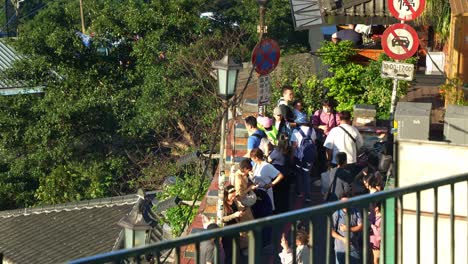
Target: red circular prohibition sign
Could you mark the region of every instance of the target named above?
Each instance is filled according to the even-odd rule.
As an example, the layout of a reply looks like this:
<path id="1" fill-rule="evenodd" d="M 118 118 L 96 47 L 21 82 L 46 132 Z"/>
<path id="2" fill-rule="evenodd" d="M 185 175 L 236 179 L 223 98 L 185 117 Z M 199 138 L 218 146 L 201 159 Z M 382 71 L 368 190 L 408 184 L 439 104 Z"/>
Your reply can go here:
<path id="1" fill-rule="evenodd" d="M 384 33 L 382 37 L 382 47 L 385 53 L 390 57 L 397 60 L 403 60 L 413 56 L 419 47 L 419 40 L 417 32 L 410 26 L 406 24 L 395 24 L 387 28 Z"/>
<path id="2" fill-rule="evenodd" d="M 408 21 L 412 20 L 421 15 L 425 7 L 425 0 L 388 0 L 388 5 L 390 13 L 396 18 L 400 20 Z"/>
<path id="3" fill-rule="evenodd" d="M 271 39 L 264 39 L 256 45 L 253 51 L 252 58 L 252 63 L 255 68 L 255 71 L 261 75 L 265 75 L 268 74 L 274 70 L 278 64 L 280 56 L 280 50 L 279 46 L 277 42 Z"/>

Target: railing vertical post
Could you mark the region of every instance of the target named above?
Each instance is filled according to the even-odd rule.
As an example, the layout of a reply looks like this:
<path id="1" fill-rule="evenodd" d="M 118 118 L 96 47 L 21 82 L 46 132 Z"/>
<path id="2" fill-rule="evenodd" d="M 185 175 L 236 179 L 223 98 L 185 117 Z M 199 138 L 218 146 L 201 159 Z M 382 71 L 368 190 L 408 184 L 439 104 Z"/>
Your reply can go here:
<path id="1" fill-rule="evenodd" d="M 221 247 L 220 242 L 220 238 L 216 237 L 214 240 L 215 245 L 215 249 L 214 260 L 215 264 L 219 264 L 222 263 L 221 260 L 221 254 L 220 249 Z"/>
<path id="2" fill-rule="evenodd" d="M 195 264 L 199 264 L 200 262 L 200 243 L 196 242 L 198 243 L 195 243 Z"/>
<path id="3" fill-rule="evenodd" d="M 421 255 L 420 254 L 420 243 L 421 223 L 421 208 L 420 193 L 419 190 L 416 194 L 416 263 L 419 264 L 420 262 Z"/>
<path id="4" fill-rule="evenodd" d="M 386 217 L 381 218 L 381 227 L 383 226 L 383 228 L 381 228 L 381 238 L 380 253 L 380 258 L 384 260 L 383 263 L 386 263 L 387 258 L 386 249 L 387 244 L 391 243 L 387 243 L 388 233 L 387 226 L 387 222 L 388 224 Z M 386 200 L 381 203 L 381 215 L 386 216 L 387 214 L 387 201 L 389 200 Z"/>
<path id="5" fill-rule="evenodd" d="M 404 214 L 404 209 L 403 196 L 399 196 L 398 198 L 399 204 L 399 213 L 398 211 L 399 217 L 398 241 L 399 247 L 398 245 L 399 251 L 399 263 L 402 264 L 403 262 L 403 255 L 404 251 L 403 249 L 404 243 L 403 234 L 403 230 L 404 224 L 403 226 Z"/>
<path id="6" fill-rule="evenodd" d="M 232 263 L 239 263 L 240 259 L 240 248 L 239 241 L 238 237 L 234 236 L 233 235 L 232 242 Z"/>
<path id="7" fill-rule="evenodd" d="M 369 212 L 368 207 L 364 207 L 362 211 L 363 211 L 362 219 L 363 223 L 363 263 L 368 263 L 369 249 L 369 216 L 368 218 Z"/>
<path id="8" fill-rule="evenodd" d="M 454 183 L 451 183 L 450 186 L 450 226 L 451 238 L 450 242 L 451 258 L 451 263 L 454 264 L 455 262 L 455 221 L 454 202 Z"/>
<path id="9" fill-rule="evenodd" d="M 383 228 L 381 229 L 383 234 L 381 242 L 381 256 L 383 263 L 390 264 L 396 264 L 396 250 L 397 246 L 396 231 L 395 227 L 396 225 L 396 219 L 395 215 L 396 207 L 396 198 L 388 198 L 383 200 L 381 204 L 381 209 L 382 221 L 381 225 Z"/>
<path id="10" fill-rule="evenodd" d="M 348 208 L 346 209 L 345 220 L 346 231 L 345 234 L 346 241 L 345 248 L 345 262 L 346 264 L 350 264 L 350 246 L 351 242 L 350 239 L 351 235 L 350 216 L 350 208 Z M 340 228 L 339 226 L 338 228 Z"/>
<path id="11" fill-rule="evenodd" d="M 250 264 L 254 264 L 261 263 L 262 240 L 262 233 L 261 229 L 256 228 L 256 229 L 249 231 L 248 238 L 249 236 L 249 244 L 248 249 L 249 253 L 248 258 L 248 263 Z"/>
<path id="12" fill-rule="evenodd" d="M 180 264 L 180 259 L 181 257 L 180 252 L 181 254 L 180 247 L 181 246 L 177 246 L 175 252 L 176 253 L 175 256 L 175 262 L 176 264 Z"/>
<path id="13" fill-rule="evenodd" d="M 326 241 L 326 264 L 330 264 L 331 246 L 331 232 L 332 228 L 331 223 L 331 216 L 329 215 L 327 215 L 326 219 L 327 219 Z"/>
<path id="14" fill-rule="evenodd" d="M 297 252 L 296 243 L 295 243 L 297 235 L 297 224 L 295 223 L 294 222 L 291 226 L 291 243 L 292 251 L 293 263 L 296 263 L 297 259 L 296 256 Z"/>
<path id="15" fill-rule="evenodd" d="M 160 264 L 161 262 L 161 255 L 160 251 L 157 251 L 155 255 L 156 261 L 157 264 Z"/>
<path id="16" fill-rule="evenodd" d="M 434 231 L 433 229 L 434 235 L 434 254 L 433 256 L 434 260 L 434 264 L 437 264 L 438 262 L 438 189 L 436 186 L 434 189 L 434 211 L 433 215 L 434 219 L 433 218 L 434 224 Z"/>
<path id="17" fill-rule="evenodd" d="M 309 258 L 309 263 L 314 263 L 314 234 L 313 230 L 314 228 L 314 224 L 312 219 L 309 219 L 309 236 L 310 240 L 309 245 L 310 243 Z"/>

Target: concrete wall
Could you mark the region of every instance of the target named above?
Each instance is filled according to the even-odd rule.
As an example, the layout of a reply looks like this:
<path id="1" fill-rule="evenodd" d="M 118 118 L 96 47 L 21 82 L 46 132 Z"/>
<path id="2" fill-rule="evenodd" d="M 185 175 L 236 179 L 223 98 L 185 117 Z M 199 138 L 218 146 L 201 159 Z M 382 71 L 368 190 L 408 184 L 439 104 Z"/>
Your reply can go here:
<path id="1" fill-rule="evenodd" d="M 468 146 L 458 146 L 440 142 L 408 140 L 400 140 L 398 147 L 398 186 L 401 187 L 463 173 L 468 172 Z M 467 182 L 455 185 L 455 252 L 455 263 L 468 263 L 467 254 L 468 233 L 466 220 L 467 214 Z M 434 263 L 433 252 L 435 250 L 433 229 L 434 225 L 434 219 L 432 215 L 434 211 L 434 191 L 430 190 L 421 193 L 421 235 L 420 239 L 421 263 Z M 446 263 L 450 261 L 450 195 L 450 186 L 439 188 L 438 197 L 438 263 Z M 398 216 L 398 229 L 403 228 L 403 243 L 403 263 L 416 263 L 416 217 L 414 212 L 416 208 L 416 195 L 406 195 L 403 199 L 404 212 L 402 224 Z"/>

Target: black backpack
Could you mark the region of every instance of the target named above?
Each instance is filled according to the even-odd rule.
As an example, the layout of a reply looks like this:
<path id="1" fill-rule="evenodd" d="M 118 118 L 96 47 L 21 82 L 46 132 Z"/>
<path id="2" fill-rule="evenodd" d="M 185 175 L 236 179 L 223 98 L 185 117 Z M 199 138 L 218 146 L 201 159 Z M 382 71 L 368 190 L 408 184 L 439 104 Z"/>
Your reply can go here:
<path id="1" fill-rule="evenodd" d="M 307 135 L 303 132 L 301 128 L 299 126 L 298 130 L 302 137 L 302 140 L 300 145 L 297 149 L 296 153 L 297 157 L 301 163 L 303 168 L 311 168 L 317 156 L 317 153 L 316 146 L 313 141 L 311 137 L 313 128 L 309 128 Z"/>

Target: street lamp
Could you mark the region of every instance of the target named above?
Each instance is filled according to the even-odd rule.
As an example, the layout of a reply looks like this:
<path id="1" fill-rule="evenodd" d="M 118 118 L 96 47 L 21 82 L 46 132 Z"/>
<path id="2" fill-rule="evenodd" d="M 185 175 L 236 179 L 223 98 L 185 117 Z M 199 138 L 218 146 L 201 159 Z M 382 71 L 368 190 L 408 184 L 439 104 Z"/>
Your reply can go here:
<path id="1" fill-rule="evenodd" d="M 235 63 L 231 56 L 230 57 L 227 51 L 225 56 L 220 60 L 212 63 L 212 67 L 217 70 L 217 74 L 219 94 L 223 99 L 228 100 L 235 94 L 235 89 L 236 89 L 238 70 L 242 69 L 242 65 Z"/>
<path id="2" fill-rule="evenodd" d="M 147 220 L 148 216 L 145 217 L 145 213 L 147 214 L 150 209 L 147 200 L 140 198 L 136 207 L 132 209 L 130 213 L 122 218 L 118 223 L 118 225 L 124 228 L 124 245 L 125 249 L 130 249 L 136 247 L 143 246 L 147 244 L 148 235 L 153 227 L 154 222 L 152 218 Z"/>
<path id="3" fill-rule="evenodd" d="M 225 167 L 225 157 L 224 153 L 225 149 L 226 127 L 228 116 L 228 107 L 229 109 L 228 101 L 235 93 L 237 82 L 237 76 L 240 69 L 242 69 L 242 65 L 235 63 L 229 55 L 227 51 L 225 56 L 220 60 L 212 63 L 212 67 L 217 70 L 217 74 L 219 94 L 223 99 L 223 116 L 221 126 L 220 153 L 219 164 L 218 169 L 219 173 L 218 184 L 218 194 L 217 217 L 217 224 L 221 226 L 223 225 L 222 220 L 224 212 L 223 204 L 224 198 Z"/>

